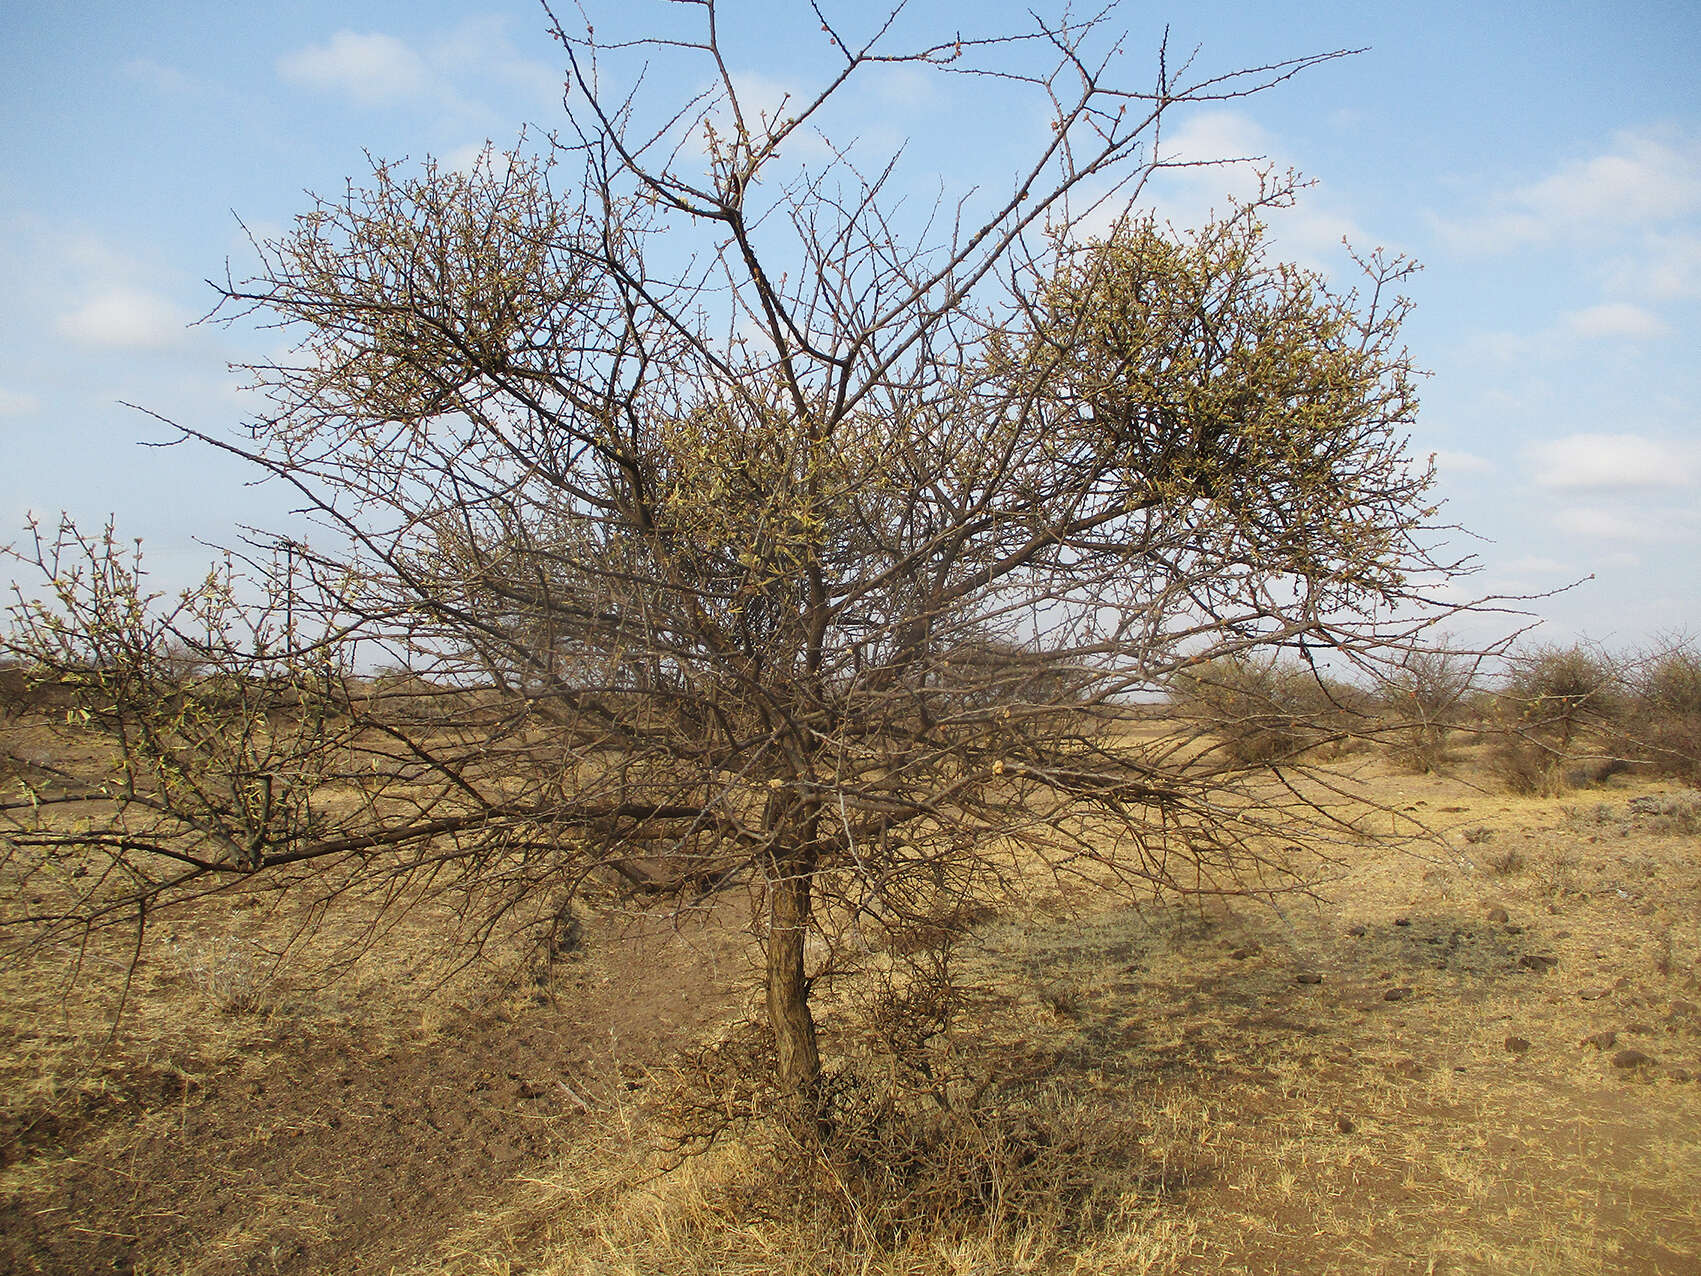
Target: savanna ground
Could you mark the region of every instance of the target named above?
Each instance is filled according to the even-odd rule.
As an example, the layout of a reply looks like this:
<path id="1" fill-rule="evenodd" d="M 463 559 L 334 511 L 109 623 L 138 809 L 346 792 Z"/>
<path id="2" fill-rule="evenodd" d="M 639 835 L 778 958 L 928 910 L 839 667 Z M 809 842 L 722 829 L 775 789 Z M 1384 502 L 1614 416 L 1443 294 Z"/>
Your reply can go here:
<path id="1" fill-rule="evenodd" d="M 681 1061 L 751 1015 L 754 953 L 742 897 L 690 914 L 587 923 L 582 947 L 547 966 L 500 945 L 469 967 L 443 938 L 455 923 L 425 899 L 374 940 L 357 903 L 319 920 L 258 894 L 218 896 L 155 924 L 137 955 L 120 931 L 78 950 L 41 951 L 0 971 L 0 1269 L 9 1272 L 263 1273 L 1062 1272 L 1701 1272 L 1701 793 L 1625 775 L 1553 797 L 1507 796 L 1464 748 L 1441 774 L 1410 775 L 1367 753 L 1339 760 L 1385 808 L 1366 820 L 1419 819 L 1435 836 L 1346 852 L 1314 900 L 1196 903 L 1040 896 L 980 921 L 952 954 L 965 997 L 949 1053 L 997 1078 L 996 1138 L 1005 1169 L 977 1221 L 924 1219 L 890 1238 L 821 1223 L 775 1200 L 771 1148 L 734 1133 L 683 1163 L 655 1150 L 680 1092 Z M 821 996 L 829 1053 L 846 1050 L 861 999 L 852 980 Z M 1055 1199 L 1018 1198 L 1025 1173 Z M 112 1012 L 138 954 L 117 1029 Z"/>

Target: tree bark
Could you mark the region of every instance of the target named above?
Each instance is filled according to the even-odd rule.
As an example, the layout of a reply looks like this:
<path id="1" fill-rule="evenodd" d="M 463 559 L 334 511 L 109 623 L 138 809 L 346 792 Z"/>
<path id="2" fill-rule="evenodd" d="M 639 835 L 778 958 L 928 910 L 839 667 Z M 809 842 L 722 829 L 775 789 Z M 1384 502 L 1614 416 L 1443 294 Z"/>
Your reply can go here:
<path id="1" fill-rule="evenodd" d="M 776 856 L 768 893 L 768 929 L 766 979 L 767 1011 L 777 1050 L 781 1088 L 797 1103 L 798 1115 L 813 1117 L 817 1108 L 821 1066 L 815 1023 L 808 1004 L 808 983 L 805 972 L 805 942 L 811 915 L 814 854 L 806 852 Z"/>

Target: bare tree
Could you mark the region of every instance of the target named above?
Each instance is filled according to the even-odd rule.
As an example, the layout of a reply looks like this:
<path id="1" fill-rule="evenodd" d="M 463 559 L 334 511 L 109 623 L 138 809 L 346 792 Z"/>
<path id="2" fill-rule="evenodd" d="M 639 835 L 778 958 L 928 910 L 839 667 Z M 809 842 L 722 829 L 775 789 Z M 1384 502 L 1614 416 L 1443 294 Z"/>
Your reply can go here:
<path id="1" fill-rule="evenodd" d="M 7 803 L 9 855 L 25 877 L 85 856 L 102 866 L 23 919 L 47 927 L 131 918 L 259 872 L 309 891 L 451 883 L 485 925 L 555 916 L 592 888 L 688 901 L 747 888 L 766 955 L 766 1001 L 783 1089 L 809 1111 L 823 1071 L 809 995 L 848 929 L 933 922 L 954 902 L 1035 871 L 1192 892 L 1279 890 L 1300 884 L 1278 847 L 1321 844 L 1343 826 L 1298 784 L 1266 785 L 1262 769 L 1132 729 L 1128 704 L 1202 660 L 1285 648 L 1347 668 L 1398 658 L 1437 613 L 1426 592 L 1453 569 L 1430 558 L 1430 478 L 1404 451 L 1417 400 L 1399 336 L 1402 264 L 1370 257 L 1362 293 L 1268 258 L 1256 205 L 1187 234 L 1124 212 L 1162 161 L 1160 130 L 1171 111 L 1266 89 L 1324 58 L 1194 78 L 1161 57 L 1149 88 L 1118 86 L 1119 41 L 1099 20 L 1040 22 L 1022 34 L 895 49 L 896 12 L 860 35 L 816 10 L 838 64 L 819 89 L 760 113 L 730 70 L 713 0 L 691 0 L 689 33 L 629 41 L 555 24 L 568 64 L 565 128 L 545 143 L 485 156 L 468 172 L 378 164 L 368 185 L 318 203 L 261 253 L 256 277 L 222 286 L 227 315 L 259 314 L 299 338 L 294 357 L 251 369 L 271 404 L 242 443 L 208 437 L 294 488 L 321 526 L 308 543 L 256 541 L 245 586 L 218 579 L 176 606 L 146 605 L 133 561 L 68 529 L 21 550 L 57 587 L 57 600 L 19 607 L 7 648 L 78 688 L 119 778 L 31 774 L 27 799 Z M 897 161 L 865 173 L 842 148 L 814 167 L 785 158 L 856 77 L 897 62 L 1051 117 L 1047 138 L 1001 196 L 978 192 L 917 218 L 895 194 Z M 614 85 L 625 57 L 694 57 L 710 88 L 658 114 Z M 381 661 L 412 671 L 407 695 L 369 695 L 354 674 Z M 204 672 L 164 689 L 147 680 L 186 646 Z M 81 802 L 94 829 L 71 828 L 61 806 Z"/>

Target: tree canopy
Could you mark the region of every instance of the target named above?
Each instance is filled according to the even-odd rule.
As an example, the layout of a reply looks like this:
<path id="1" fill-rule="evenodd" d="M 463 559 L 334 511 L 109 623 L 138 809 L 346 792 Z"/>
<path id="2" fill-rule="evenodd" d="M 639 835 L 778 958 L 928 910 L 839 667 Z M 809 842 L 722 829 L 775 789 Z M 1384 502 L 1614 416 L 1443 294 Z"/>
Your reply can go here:
<path id="1" fill-rule="evenodd" d="M 376 162 L 369 182 L 316 204 L 259 251 L 254 277 L 221 285 L 225 316 L 258 315 L 294 339 L 293 354 L 249 369 L 267 404 L 241 438 L 207 437 L 298 492 L 314 533 L 253 539 L 227 571 L 179 601 L 156 599 L 114 539 L 40 529 L 17 553 L 52 581 L 47 600 L 18 606 L 6 648 L 71 689 L 70 729 L 98 735 L 108 753 L 88 768 L 21 768 L 23 796 L 4 803 L 8 855 L 26 879 L 98 861 L 47 908 L 23 908 L 13 922 L 33 930 L 129 919 L 254 873 L 326 895 L 424 880 L 459 891 L 479 925 L 549 923 L 580 897 L 751 892 L 780 1077 L 790 1095 L 814 1095 L 822 1069 L 808 994 L 848 930 L 935 922 L 964 899 L 1035 870 L 1198 893 L 1281 889 L 1295 882 L 1282 848 L 1339 835 L 1331 811 L 1237 760 L 1135 726 L 1131 706 L 1182 671 L 1219 657 L 1282 648 L 1366 667 L 1397 659 L 1441 612 L 1430 592 L 1456 569 L 1430 558 L 1431 476 L 1406 453 L 1417 398 L 1400 336 L 1402 263 L 1366 257 L 1367 283 L 1352 292 L 1271 256 L 1260 212 L 1292 188 L 1183 232 L 1138 211 L 1171 112 L 1269 87 L 1321 58 L 1190 80 L 1163 60 L 1150 88 L 1120 88 L 1121 45 L 1101 22 L 1043 21 L 1025 34 L 893 50 L 889 22 L 862 37 L 822 17 L 840 63 L 815 96 L 762 113 L 741 98 L 710 0 L 694 0 L 692 35 L 655 42 L 555 27 L 569 64 L 561 130 L 461 169 Z M 976 192 L 919 219 L 895 196 L 899 159 L 869 175 L 843 150 L 814 166 L 781 158 L 855 77 L 899 61 L 1052 118 L 1047 138 L 1002 196 Z M 698 59 L 710 87 L 654 117 L 617 84 L 620 59 L 661 48 Z M 373 684 L 377 662 L 407 673 Z"/>

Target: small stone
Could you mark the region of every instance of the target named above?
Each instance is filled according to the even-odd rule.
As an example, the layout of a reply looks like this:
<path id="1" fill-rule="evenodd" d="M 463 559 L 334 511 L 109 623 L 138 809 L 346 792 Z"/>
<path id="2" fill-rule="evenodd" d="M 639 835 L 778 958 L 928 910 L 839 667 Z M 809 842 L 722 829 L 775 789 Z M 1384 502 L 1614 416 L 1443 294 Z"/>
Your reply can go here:
<path id="1" fill-rule="evenodd" d="M 1322 974 L 1314 972 L 1302 972 L 1295 975 L 1295 982 L 1305 985 L 1317 985 L 1322 983 L 1324 978 Z"/>
<path id="2" fill-rule="evenodd" d="M 1497 906 L 1488 910 L 1487 921 L 1492 924 L 1507 924 L 1510 920 L 1509 914 L 1505 908 Z"/>
<path id="3" fill-rule="evenodd" d="M 1612 1066 L 1619 1069 L 1634 1069 L 1643 1068 L 1651 1065 L 1656 1062 L 1652 1057 L 1639 1050 L 1633 1048 L 1619 1051 L 1612 1057 Z"/>
<path id="4" fill-rule="evenodd" d="M 1523 968 L 1540 973 L 1545 973 L 1556 966 L 1559 960 L 1556 956 L 1537 954 L 1525 954 L 1519 958 L 1518 965 Z"/>
<path id="5" fill-rule="evenodd" d="M 1693 1078 L 1692 1074 L 1688 1070 L 1681 1068 L 1674 1067 L 1667 1069 L 1666 1074 L 1667 1078 L 1675 1082 L 1684 1083 L 1690 1082 Z"/>
<path id="6" fill-rule="evenodd" d="M 1393 987 L 1386 990 L 1383 995 L 1384 1000 L 1390 1002 L 1396 1002 L 1404 1000 L 1410 995 L 1411 990 L 1404 987 Z"/>
<path id="7" fill-rule="evenodd" d="M 1361 924 L 1355 924 L 1347 930 L 1347 936 L 1356 938 L 1363 937 L 1367 932 L 1367 928 Z"/>
<path id="8" fill-rule="evenodd" d="M 1396 927 L 1408 927 L 1411 923 L 1409 917 L 1396 917 L 1393 923 Z"/>
<path id="9" fill-rule="evenodd" d="M 1355 1132 L 1356 1128 L 1355 1124 L 1351 1119 L 1344 1115 L 1337 1115 L 1335 1119 L 1335 1125 L 1338 1131 L 1342 1134 L 1351 1134 Z"/>
<path id="10" fill-rule="evenodd" d="M 1695 1003 L 1684 999 L 1675 999 L 1670 1003 L 1669 1014 L 1670 1019 L 1694 1018 L 1698 1016 L 1701 1012 Z"/>
<path id="11" fill-rule="evenodd" d="M 1531 1049 L 1531 1044 L 1527 1039 L 1517 1036 L 1507 1036 L 1504 1042 L 1504 1048 L 1509 1052 L 1515 1055 L 1521 1055 L 1526 1053 Z"/>
<path id="12" fill-rule="evenodd" d="M 1582 989 L 1579 994 L 1581 1000 L 1588 1001 L 1600 1000 L 1608 995 L 1610 990 L 1602 988 Z"/>
<path id="13" fill-rule="evenodd" d="M 1603 1051 L 1612 1048 L 1617 1043 L 1617 1035 L 1615 1031 L 1609 1030 L 1604 1030 L 1581 1039 L 1579 1046 L 1590 1047 Z"/>
<path id="14" fill-rule="evenodd" d="M 1238 961 L 1247 959 L 1257 955 L 1262 951 L 1260 944 L 1252 943 L 1232 950 L 1229 954 L 1230 958 Z"/>
<path id="15" fill-rule="evenodd" d="M 1648 1024 L 1639 1021 L 1630 1023 L 1626 1027 L 1626 1032 L 1633 1035 L 1649 1036 L 1653 1035 L 1654 1029 Z"/>

